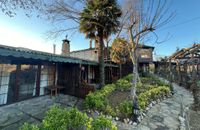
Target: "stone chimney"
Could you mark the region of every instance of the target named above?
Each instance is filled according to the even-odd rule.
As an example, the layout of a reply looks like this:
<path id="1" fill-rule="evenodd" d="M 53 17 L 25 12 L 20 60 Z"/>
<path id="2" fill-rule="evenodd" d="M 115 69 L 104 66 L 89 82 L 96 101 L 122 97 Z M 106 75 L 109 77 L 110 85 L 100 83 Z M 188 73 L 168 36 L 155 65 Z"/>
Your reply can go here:
<path id="1" fill-rule="evenodd" d="M 70 52 L 70 42 L 67 38 L 67 35 L 66 38 L 63 40 L 61 41 L 63 41 L 62 46 L 62 55 L 67 56 Z"/>

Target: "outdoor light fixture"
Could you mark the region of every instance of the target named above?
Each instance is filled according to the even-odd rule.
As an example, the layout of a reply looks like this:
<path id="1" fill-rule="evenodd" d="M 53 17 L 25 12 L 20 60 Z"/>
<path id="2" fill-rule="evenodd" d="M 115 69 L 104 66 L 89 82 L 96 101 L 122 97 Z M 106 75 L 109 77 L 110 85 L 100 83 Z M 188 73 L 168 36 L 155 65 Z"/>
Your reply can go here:
<path id="1" fill-rule="evenodd" d="M 81 70 L 83 70 L 84 72 L 85 68 L 84 65 L 83 67 L 82 65 Z"/>

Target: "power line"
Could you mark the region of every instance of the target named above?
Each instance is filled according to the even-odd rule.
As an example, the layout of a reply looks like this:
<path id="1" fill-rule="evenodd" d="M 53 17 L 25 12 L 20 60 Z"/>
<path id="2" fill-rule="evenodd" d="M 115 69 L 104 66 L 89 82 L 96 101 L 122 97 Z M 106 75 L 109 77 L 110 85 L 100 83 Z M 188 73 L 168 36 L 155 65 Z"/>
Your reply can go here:
<path id="1" fill-rule="evenodd" d="M 162 29 L 157 29 L 160 30 L 167 29 L 171 28 L 185 24 L 186 24 L 193 21 L 200 19 L 200 16 L 193 18 L 189 20 L 181 22 L 177 24 L 166 27 Z"/>

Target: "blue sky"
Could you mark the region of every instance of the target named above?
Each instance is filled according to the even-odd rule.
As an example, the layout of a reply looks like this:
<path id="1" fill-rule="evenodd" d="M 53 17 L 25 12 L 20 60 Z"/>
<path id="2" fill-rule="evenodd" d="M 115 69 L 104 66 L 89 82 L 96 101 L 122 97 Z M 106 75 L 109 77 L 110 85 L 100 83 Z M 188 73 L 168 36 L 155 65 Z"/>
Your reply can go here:
<path id="1" fill-rule="evenodd" d="M 156 56 L 164 56 L 172 54 L 176 50 L 176 46 L 182 48 L 191 46 L 195 42 L 200 42 L 200 0 L 173 0 L 172 5 L 169 11 L 176 11 L 176 15 L 174 19 L 169 23 L 156 31 L 159 37 L 159 41 L 165 41 L 160 44 L 155 44 L 153 40 L 146 43 L 146 44 L 155 46 L 155 52 Z M 53 51 L 53 44 L 56 44 L 57 50 L 55 51 L 59 54 L 61 49 L 62 41 L 62 35 L 61 39 L 55 41 L 53 40 L 47 40 L 45 35 L 48 30 L 52 29 L 53 25 L 47 21 L 34 17 L 29 18 L 25 16 L 23 11 L 18 11 L 16 16 L 11 18 L 12 17 L 7 16 L 0 12 L 0 44 L 19 47 L 19 46 L 42 51 L 51 52 Z M 73 35 L 68 37 L 71 42 L 71 50 L 77 50 L 89 47 L 89 40 L 85 39 L 83 34 L 77 32 Z M 168 35 L 170 36 L 166 41 L 166 38 Z"/>

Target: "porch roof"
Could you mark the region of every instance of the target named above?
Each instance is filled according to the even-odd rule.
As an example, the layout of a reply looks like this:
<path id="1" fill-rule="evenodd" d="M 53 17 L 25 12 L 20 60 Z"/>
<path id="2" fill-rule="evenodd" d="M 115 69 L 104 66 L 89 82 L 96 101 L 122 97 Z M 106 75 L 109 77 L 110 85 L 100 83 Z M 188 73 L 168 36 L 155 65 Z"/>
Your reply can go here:
<path id="1" fill-rule="evenodd" d="M 75 58 L 67 56 L 63 56 L 55 54 L 44 52 L 28 49 L 27 48 L 13 47 L 2 45 L 0 45 L 0 56 L 11 56 L 17 58 L 21 58 L 37 60 L 53 62 L 70 63 L 80 64 L 97 65 L 98 65 L 98 62 L 97 62 Z"/>

